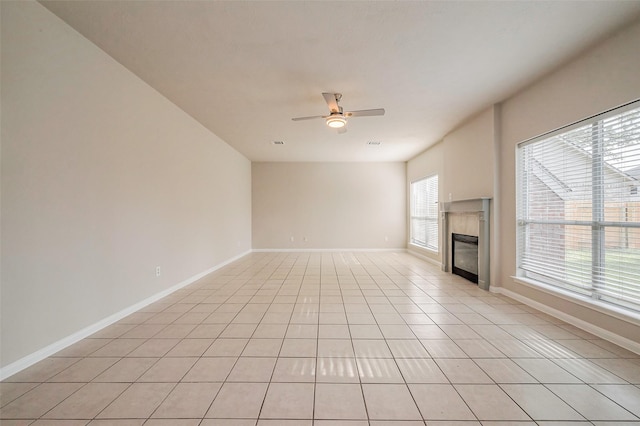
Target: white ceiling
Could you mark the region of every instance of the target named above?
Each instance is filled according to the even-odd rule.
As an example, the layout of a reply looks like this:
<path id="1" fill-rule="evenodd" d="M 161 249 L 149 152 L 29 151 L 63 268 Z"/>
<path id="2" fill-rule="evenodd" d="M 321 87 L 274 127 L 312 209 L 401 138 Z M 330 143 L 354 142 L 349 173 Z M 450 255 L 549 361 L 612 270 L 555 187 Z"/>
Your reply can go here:
<path id="1" fill-rule="evenodd" d="M 42 1 L 45 6 L 252 161 L 405 161 L 432 145 L 467 118 L 494 103 L 499 102 L 639 16 L 640 1 L 609 1 L 473 1 L 425 1 L 399 2 L 377 1 L 282 1 L 276 2 L 198 1 Z M 350 118 L 347 134 L 338 134 L 319 120 L 292 122 L 291 117 L 327 114 L 321 92 L 341 92 L 344 110 L 386 108 L 386 116 Z M 366 145 L 369 140 L 383 142 L 378 146 Z M 273 141 L 285 141 L 285 145 L 272 145 Z"/>

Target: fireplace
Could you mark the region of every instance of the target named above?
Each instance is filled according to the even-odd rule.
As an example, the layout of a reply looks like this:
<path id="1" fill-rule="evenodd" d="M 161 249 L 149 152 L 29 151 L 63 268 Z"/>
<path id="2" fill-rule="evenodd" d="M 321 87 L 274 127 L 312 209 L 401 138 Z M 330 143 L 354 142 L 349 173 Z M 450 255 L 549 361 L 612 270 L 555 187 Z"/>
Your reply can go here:
<path id="1" fill-rule="evenodd" d="M 452 241 L 451 245 L 452 249 L 451 257 L 452 265 L 452 273 L 460 276 L 474 283 L 478 284 L 478 237 L 462 234 L 452 233 Z"/>
<path id="2" fill-rule="evenodd" d="M 445 202 L 440 204 L 442 229 L 442 269 L 462 276 L 476 283 L 480 289 L 489 290 L 490 280 L 490 198 L 473 199 Z M 462 234 L 463 241 L 453 242 L 453 234 Z M 472 276 L 463 275 L 456 271 L 462 269 L 472 274 Z M 468 260 L 468 255 L 472 255 L 472 260 Z M 456 248 L 452 247 L 456 243 Z"/>

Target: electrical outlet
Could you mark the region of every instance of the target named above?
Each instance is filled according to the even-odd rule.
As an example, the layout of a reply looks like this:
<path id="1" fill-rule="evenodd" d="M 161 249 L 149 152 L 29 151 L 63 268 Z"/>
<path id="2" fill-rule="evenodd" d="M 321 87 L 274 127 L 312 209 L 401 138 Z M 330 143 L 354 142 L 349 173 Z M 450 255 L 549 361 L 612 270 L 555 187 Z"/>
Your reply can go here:
<path id="1" fill-rule="evenodd" d="M 387 236 L 384 237 L 385 242 L 388 242 L 389 241 L 389 237 Z"/>
<path id="2" fill-rule="evenodd" d="M 303 241 L 306 242 L 308 241 L 308 239 L 305 235 L 305 237 L 303 237 Z"/>
<path id="3" fill-rule="evenodd" d="M 157 266 L 155 270 L 156 277 L 160 277 L 161 275 L 161 267 L 159 266 Z"/>
<path id="4" fill-rule="evenodd" d="M 290 238 L 291 243 L 292 242 L 294 242 L 294 238 L 292 235 Z"/>

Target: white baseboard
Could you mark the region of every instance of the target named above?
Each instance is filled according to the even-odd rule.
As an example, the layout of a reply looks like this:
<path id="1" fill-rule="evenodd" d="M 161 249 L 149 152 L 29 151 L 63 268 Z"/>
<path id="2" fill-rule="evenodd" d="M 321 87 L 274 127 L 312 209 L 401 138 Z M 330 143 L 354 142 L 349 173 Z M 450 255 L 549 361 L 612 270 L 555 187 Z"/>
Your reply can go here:
<path id="1" fill-rule="evenodd" d="M 426 256 L 423 254 L 414 250 L 408 249 L 407 250 L 408 253 L 425 261 L 439 267 L 440 268 L 442 268 L 442 265 L 440 261 L 436 259 Z"/>
<path id="2" fill-rule="evenodd" d="M 252 252 L 257 253 L 285 252 L 290 253 L 303 253 L 307 252 L 311 253 L 324 252 L 405 252 L 408 250 L 405 248 L 351 248 L 353 249 L 345 248 L 324 249 L 312 248 L 272 248 L 268 249 L 253 249 Z"/>
<path id="3" fill-rule="evenodd" d="M 14 362 L 4 367 L 0 368 L 0 381 L 5 379 L 79 341 L 114 323 L 135 312 L 202 278 L 207 275 L 251 253 L 251 249 L 193 276 L 167 289 L 153 295 L 139 302 L 109 316 L 68 336 L 53 343 Z"/>
<path id="4" fill-rule="evenodd" d="M 490 292 L 504 295 L 536 309 L 544 313 L 559 319 L 577 327 L 583 330 L 615 344 L 635 353 L 640 354 L 640 343 L 631 340 L 590 323 L 548 306 L 520 294 L 504 288 L 491 286 Z"/>

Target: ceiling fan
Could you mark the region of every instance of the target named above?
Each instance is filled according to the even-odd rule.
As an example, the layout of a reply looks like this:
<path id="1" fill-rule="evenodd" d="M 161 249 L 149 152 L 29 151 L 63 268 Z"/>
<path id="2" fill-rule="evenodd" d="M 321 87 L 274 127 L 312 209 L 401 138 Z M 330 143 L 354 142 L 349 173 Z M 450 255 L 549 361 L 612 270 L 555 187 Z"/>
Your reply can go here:
<path id="1" fill-rule="evenodd" d="M 385 114 L 384 108 L 343 112 L 343 108 L 338 105 L 343 95 L 339 93 L 322 93 L 322 94 L 330 110 L 330 115 L 300 117 L 292 118 L 293 121 L 297 121 L 320 118 L 325 119 L 326 123 L 329 127 L 338 129 L 338 133 L 346 133 L 346 128 L 347 118 L 351 117 L 366 116 L 381 116 Z"/>

